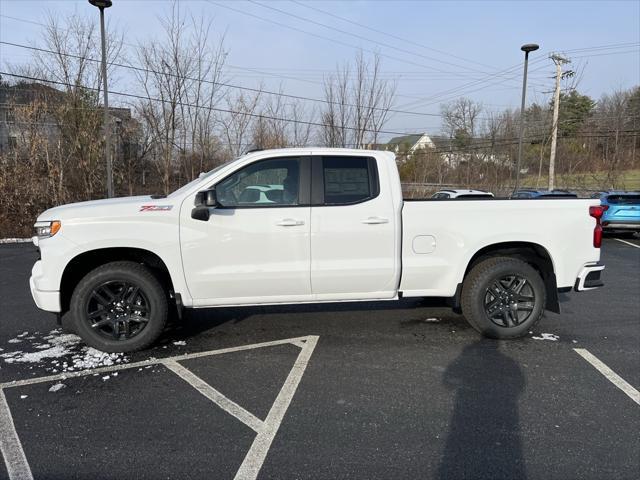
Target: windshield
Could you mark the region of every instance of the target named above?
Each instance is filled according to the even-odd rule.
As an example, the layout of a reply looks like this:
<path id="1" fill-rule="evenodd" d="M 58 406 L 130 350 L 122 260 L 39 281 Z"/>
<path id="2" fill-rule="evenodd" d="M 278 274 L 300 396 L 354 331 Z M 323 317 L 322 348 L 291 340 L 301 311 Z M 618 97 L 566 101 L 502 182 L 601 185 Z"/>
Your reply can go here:
<path id="1" fill-rule="evenodd" d="M 201 174 L 196 178 L 173 192 L 169 194 L 167 198 L 172 198 L 178 196 L 187 191 L 193 186 L 198 183 L 211 176 L 220 170 L 236 160 L 238 158 L 225 162 L 211 170 L 205 173 Z"/>

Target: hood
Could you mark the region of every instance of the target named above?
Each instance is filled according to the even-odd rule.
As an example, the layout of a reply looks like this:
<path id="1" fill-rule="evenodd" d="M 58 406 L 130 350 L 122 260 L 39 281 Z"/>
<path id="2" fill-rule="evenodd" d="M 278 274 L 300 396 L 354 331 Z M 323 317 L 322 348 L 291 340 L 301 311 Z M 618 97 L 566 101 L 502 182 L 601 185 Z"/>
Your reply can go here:
<path id="1" fill-rule="evenodd" d="M 133 215 L 138 212 L 151 211 L 167 211 L 173 209 L 178 200 L 176 199 L 161 198 L 153 199 L 147 195 L 142 196 L 122 197 L 89 201 L 68 204 L 52 208 L 47 210 L 38 216 L 38 221 L 44 221 L 89 218 L 121 217 Z"/>

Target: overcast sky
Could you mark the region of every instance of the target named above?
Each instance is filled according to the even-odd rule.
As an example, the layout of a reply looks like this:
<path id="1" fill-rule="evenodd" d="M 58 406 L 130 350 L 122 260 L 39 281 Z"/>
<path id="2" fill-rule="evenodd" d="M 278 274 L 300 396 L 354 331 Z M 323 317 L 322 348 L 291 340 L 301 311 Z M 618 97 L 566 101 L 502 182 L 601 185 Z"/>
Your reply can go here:
<path id="1" fill-rule="evenodd" d="M 199 17 L 213 18 L 216 39 L 224 35 L 228 69 L 226 79 L 252 88 L 262 82 L 264 87 L 316 98 L 322 97 L 322 78 L 338 65 L 353 59 L 358 48 L 381 53 L 385 75 L 398 81 L 396 108 L 429 113 L 440 113 L 440 103 L 463 96 L 482 102 L 487 112 L 520 105 L 522 67 L 495 75 L 519 64 L 524 56 L 518 48 L 524 43 L 538 43 L 542 48 L 531 55 L 529 101 L 546 101 L 553 86 L 550 52 L 565 52 L 574 62 L 572 68 L 584 71 L 579 90 L 597 99 L 603 93 L 640 84 L 640 1 L 549 1 L 527 2 L 505 1 L 312 1 L 182 0 L 179 5 Z M 98 11 L 85 0 L 73 1 L 0 0 L 0 41 L 31 44 L 39 38 L 39 26 L 31 22 L 44 22 L 48 12 L 60 17 L 76 13 L 98 19 Z M 158 17 L 168 14 L 170 1 L 113 0 L 114 6 L 105 12 L 112 28 L 123 30 L 126 43 L 135 44 L 162 36 Z M 386 130 L 440 131 L 440 118 L 395 114 Z M 0 44 L 1 66 L 29 61 L 28 51 Z M 126 83 L 127 72 L 117 78 Z"/>

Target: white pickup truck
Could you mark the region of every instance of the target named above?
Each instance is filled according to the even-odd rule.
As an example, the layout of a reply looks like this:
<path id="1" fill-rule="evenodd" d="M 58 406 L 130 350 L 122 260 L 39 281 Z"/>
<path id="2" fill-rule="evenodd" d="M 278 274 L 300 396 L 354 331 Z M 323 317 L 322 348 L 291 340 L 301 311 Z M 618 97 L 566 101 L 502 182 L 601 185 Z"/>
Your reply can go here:
<path id="1" fill-rule="evenodd" d="M 34 241 L 42 256 L 33 267 L 29 285 L 37 307 L 61 315 L 68 311 L 72 328 L 91 346 L 109 352 L 139 350 L 152 344 L 162 332 L 170 309 L 230 306 L 379 300 L 394 300 L 404 297 L 446 297 L 454 309 L 461 310 L 474 329 L 491 338 L 509 338 L 525 335 L 547 310 L 559 312 L 558 291 L 588 290 L 602 285 L 600 255 L 602 210 L 597 199 L 510 200 L 506 199 L 404 200 L 394 155 L 390 152 L 321 148 L 256 151 L 222 165 L 167 196 L 144 196 L 90 201 L 53 208 L 38 216 Z"/>

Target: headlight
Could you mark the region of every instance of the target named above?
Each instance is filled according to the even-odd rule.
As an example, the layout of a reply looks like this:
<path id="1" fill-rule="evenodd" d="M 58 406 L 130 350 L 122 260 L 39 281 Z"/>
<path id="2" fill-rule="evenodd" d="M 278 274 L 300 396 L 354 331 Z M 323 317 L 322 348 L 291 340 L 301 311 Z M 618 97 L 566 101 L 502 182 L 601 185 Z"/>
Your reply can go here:
<path id="1" fill-rule="evenodd" d="M 60 230 L 61 226 L 61 222 L 57 220 L 53 221 L 48 221 L 36 222 L 34 226 L 36 234 L 36 236 L 40 239 L 48 238 L 53 236 Z"/>

